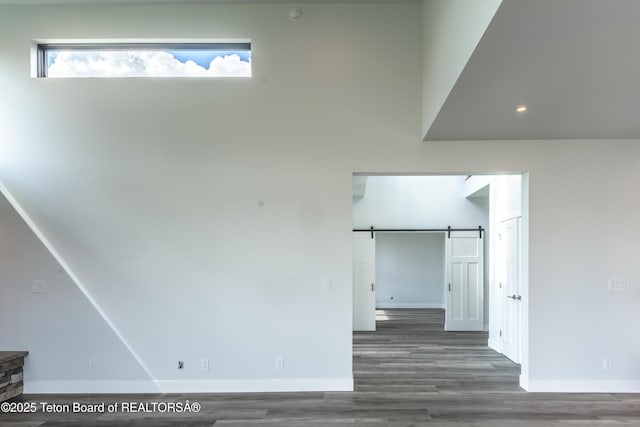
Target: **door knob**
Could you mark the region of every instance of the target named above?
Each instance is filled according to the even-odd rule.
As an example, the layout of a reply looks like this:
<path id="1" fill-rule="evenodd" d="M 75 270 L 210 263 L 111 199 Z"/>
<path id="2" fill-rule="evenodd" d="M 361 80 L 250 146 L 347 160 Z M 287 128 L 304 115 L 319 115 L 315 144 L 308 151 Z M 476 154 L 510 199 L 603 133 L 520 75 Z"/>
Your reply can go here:
<path id="1" fill-rule="evenodd" d="M 514 295 L 508 296 L 506 297 L 514 300 L 518 299 L 517 298 L 517 297 L 514 293 Z"/>

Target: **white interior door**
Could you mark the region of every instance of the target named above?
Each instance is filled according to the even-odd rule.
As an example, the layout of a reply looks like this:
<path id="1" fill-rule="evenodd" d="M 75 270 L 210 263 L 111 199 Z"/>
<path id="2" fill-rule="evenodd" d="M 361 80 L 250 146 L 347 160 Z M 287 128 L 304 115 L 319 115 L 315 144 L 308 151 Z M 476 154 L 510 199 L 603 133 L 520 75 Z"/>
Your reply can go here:
<path id="1" fill-rule="evenodd" d="M 502 222 L 500 226 L 501 264 L 501 281 L 503 289 L 504 301 L 504 321 L 502 339 L 502 343 L 503 353 L 516 363 L 520 363 L 520 308 L 521 300 L 519 278 L 519 218 L 514 218 L 509 220 Z"/>
<path id="2" fill-rule="evenodd" d="M 477 231 L 470 232 L 464 231 L 452 231 L 450 237 L 445 239 L 445 272 L 447 301 L 446 306 L 445 329 L 449 331 L 479 331 L 484 329 L 484 283 L 483 266 L 484 244 Z"/>
<path id="3" fill-rule="evenodd" d="M 375 240 L 370 233 L 360 232 L 353 232 L 353 331 L 376 331 L 375 298 Z"/>

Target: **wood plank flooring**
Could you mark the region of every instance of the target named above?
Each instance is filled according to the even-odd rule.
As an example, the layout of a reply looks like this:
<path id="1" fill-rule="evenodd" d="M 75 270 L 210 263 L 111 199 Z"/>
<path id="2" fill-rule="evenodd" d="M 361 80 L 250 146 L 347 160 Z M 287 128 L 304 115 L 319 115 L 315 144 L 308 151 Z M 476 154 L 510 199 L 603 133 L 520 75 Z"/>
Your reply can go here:
<path id="1" fill-rule="evenodd" d="M 134 414 L 42 414 L 0 414 L 0 427 L 69 426 L 237 426 L 293 426 L 316 427 L 324 426 L 397 427 L 513 427 L 640 426 L 640 394 L 565 394 L 527 393 L 518 387 L 519 366 L 488 348 L 486 332 L 443 332 L 443 310 L 378 310 L 378 332 L 353 334 L 355 392 L 309 393 L 191 394 L 152 395 L 25 395 L 18 399 L 22 402 L 91 403 L 128 401 L 137 402 L 172 402 L 188 400 L 202 404 L 202 410 L 195 414 L 140 413 Z"/>

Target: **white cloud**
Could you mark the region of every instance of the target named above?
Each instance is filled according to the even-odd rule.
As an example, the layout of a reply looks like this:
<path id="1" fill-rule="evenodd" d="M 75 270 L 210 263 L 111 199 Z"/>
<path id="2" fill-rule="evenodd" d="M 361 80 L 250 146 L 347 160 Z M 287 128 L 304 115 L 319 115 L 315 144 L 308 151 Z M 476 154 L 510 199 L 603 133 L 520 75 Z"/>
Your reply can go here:
<path id="1" fill-rule="evenodd" d="M 209 70 L 209 74 L 215 76 L 226 76 L 251 77 L 251 66 L 250 62 L 243 62 L 237 54 L 231 54 L 233 55 L 222 57 L 216 57 L 211 62 Z"/>
<path id="2" fill-rule="evenodd" d="M 190 60 L 184 63 L 177 60 L 170 53 L 162 51 L 138 51 L 134 52 L 114 51 L 59 51 L 54 63 L 50 66 L 47 72 L 48 77 L 201 77 L 251 77 L 251 64 L 241 60 L 237 54 L 214 58 L 208 70 Z"/>

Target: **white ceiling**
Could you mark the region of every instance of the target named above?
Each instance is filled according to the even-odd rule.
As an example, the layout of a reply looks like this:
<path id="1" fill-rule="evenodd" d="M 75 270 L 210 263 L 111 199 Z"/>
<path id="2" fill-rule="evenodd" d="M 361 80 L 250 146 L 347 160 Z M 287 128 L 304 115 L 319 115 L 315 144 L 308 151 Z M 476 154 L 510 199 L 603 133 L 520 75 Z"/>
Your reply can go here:
<path id="1" fill-rule="evenodd" d="M 638 115 L 640 94 L 640 0 L 505 0 L 482 38 L 427 135 L 427 140 L 526 139 L 559 139 L 640 138 L 640 119 Z M 518 104 L 528 104 L 528 112 L 521 115 L 514 113 Z"/>

